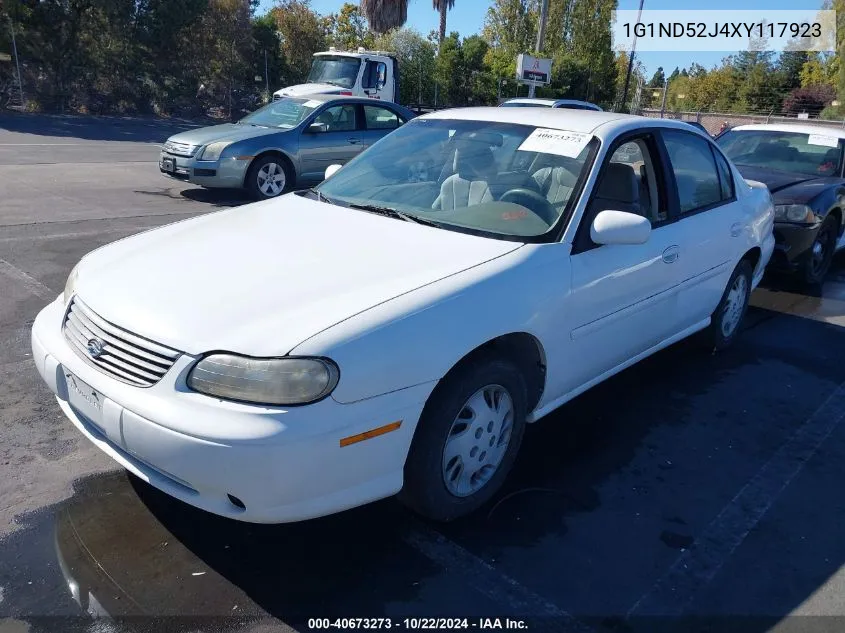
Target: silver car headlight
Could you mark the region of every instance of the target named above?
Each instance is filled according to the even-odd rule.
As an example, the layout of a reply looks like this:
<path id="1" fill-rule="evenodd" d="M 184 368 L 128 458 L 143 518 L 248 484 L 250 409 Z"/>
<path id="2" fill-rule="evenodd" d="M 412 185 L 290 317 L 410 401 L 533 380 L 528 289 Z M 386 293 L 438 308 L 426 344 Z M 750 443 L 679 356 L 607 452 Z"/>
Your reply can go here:
<path id="1" fill-rule="evenodd" d="M 67 304 L 68 302 L 75 292 L 76 282 L 77 284 L 79 263 L 77 263 L 71 271 L 66 281 L 63 293 L 63 303 Z"/>
<path id="2" fill-rule="evenodd" d="M 794 222 L 799 223 L 812 221 L 813 213 L 812 209 L 808 205 L 794 204 L 787 205 L 775 205 L 775 220 L 779 221 Z"/>
<path id="3" fill-rule="evenodd" d="M 221 141 L 219 142 L 215 142 L 208 145 L 203 149 L 199 160 L 210 161 L 215 161 L 219 159 L 225 148 L 232 144 L 230 141 Z"/>
<path id="4" fill-rule="evenodd" d="M 193 367 L 187 379 L 188 386 L 197 392 L 226 399 L 268 405 L 296 405 L 314 402 L 328 396 L 338 383 L 339 371 L 334 362 L 320 358 L 291 357 L 283 358 L 256 358 L 222 353 L 206 356 Z"/>

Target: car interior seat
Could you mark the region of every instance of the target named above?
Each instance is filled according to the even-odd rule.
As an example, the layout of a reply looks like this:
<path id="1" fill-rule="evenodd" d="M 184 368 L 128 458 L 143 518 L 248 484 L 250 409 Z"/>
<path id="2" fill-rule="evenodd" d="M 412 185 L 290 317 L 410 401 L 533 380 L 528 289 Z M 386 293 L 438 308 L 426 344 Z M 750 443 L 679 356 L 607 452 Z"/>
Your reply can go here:
<path id="1" fill-rule="evenodd" d="M 452 210 L 494 200 L 487 181 L 495 168 L 495 161 L 492 150 L 486 143 L 477 141 L 467 140 L 461 142 L 456 146 L 453 159 L 453 166 L 454 173 L 442 182 L 439 194 L 432 204 L 432 209 L 447 210 Z"/>
<path id="2" fill-rule="evenodd" d="M 557 165 L 544 167 L 534 172 L 532 177 L 542 193 L 553 207 L 558 210 L 565 205 L 571 195 L 577 180 L 577 175 L 564 166 Z"/>

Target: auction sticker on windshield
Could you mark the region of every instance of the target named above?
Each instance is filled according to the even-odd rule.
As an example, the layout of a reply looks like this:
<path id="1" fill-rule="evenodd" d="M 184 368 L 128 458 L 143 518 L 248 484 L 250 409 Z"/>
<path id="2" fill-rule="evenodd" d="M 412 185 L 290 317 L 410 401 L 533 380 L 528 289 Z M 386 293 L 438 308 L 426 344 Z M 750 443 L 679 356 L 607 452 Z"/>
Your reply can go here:
<path id="1" fill-rule="evenodd" d="M 836 137 L 832 137 L 818 134 L 810 134 L 808 140 L 808 144 L 813 145 L 824 146 L 836 148 L 838 145 L 838 140 Z"/>
<path id="2" fill-rule="evenodd" d="M 528 136 L 518 148 L 518 150 L 559 155 L 572 158 L 577 158 L 592 138 L 590 134 L 554 129 L 537 128 Z"/>

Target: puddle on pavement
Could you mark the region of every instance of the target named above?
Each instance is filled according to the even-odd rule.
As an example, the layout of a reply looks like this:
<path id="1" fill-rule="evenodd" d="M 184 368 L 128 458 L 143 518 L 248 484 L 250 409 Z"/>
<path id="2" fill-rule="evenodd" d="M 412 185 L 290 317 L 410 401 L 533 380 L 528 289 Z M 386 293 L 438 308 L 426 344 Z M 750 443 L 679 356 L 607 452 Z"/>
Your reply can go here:
<path id="1" fill-rule="evenodd" d="M 305 523 L 271 526 L 240 523 L 205 513 L 172 499 L 124 472 L 81 479 L 69 501 L 19 519 L 22 526 L 0 544 L 0 587 L 4 588 L 0 617 L 27 621 L 33 630 L 56 630 L 56 617 L 67 618 L 60 628 L 84 630 L 97 617 L 131 618 L 120 622 L 151 625 L 150 616 L 182 616 L 156 622 L 154 630 L 228 630 L 259 618 L 304 629 L 309 616 L 365 614 L 369 617 L 410 615 L 420 609 L 419 593 L 440 570 L 400 540 L 408 515 L 392 501 Z"/>

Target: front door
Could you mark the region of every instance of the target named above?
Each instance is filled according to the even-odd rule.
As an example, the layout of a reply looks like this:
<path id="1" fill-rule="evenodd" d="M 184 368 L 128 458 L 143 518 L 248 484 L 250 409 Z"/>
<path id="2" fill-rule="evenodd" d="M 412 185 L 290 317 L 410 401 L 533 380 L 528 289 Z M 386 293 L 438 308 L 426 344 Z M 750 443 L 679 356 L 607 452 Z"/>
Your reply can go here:
<path id="1" fill-rule="evenodd" d="M 648 134 L 628 138 L 615 149 L 604 165 L 576 237 L 571 257 L 572 285 L 569 352 L 562 361 L 568 364 L 568 371 L 549 371 L 549 376 L 557 376 L 561 384 L 551 386 L 560 396 L 592 383 L 608 372 L 631 360 L 677 332 L 678 297 L 677 289 L 682 277 L 679 265 L 680 229 L 670 218 L 666 183 L 655 136 Z M 652 223 L 651 235 L 646 243 L 631 245 L 596 245 L 589 236 L 589 229 L 595 216 L 602 210 L 627 211 L 645 215 Z"/>
<path id="2" fill-rule="evenodd" d="M 300 154 L 301 180 L 311 182 L 323 181 L 326 168 L 333 164 L 344 164 L 356 156 L 363 149 L 363 138 L 358 119 L 358 107 L 354 104 L 338 104 L 326 108 L 319 112 L 300 136 Z"/>

